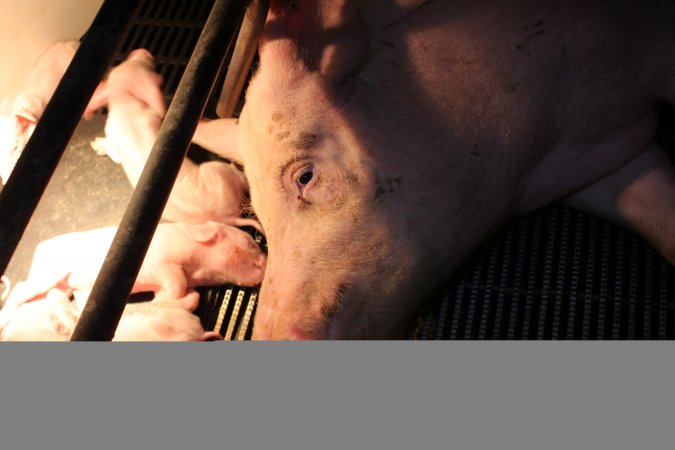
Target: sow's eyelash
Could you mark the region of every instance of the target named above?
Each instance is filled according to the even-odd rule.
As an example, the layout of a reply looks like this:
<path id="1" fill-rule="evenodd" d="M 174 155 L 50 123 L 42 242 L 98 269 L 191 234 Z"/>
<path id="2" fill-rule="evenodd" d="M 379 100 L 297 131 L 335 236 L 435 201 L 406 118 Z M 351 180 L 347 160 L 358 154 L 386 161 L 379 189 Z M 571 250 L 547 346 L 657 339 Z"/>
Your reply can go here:
<path id="1" fill-rule="evenodd" d="M 284 163 L 279 169 L 277 173 L 279 179 L 284 178 L 291 167 L 300 161 L 307 159 L 307 157 L 303 155 L 298 155 L 293 157 Z"/>
<path id="2" fill-rule="evenodd" d="M 300 173 L 297 169 L 302 169 L 306 167 L 313 168 L 313 161 L 309 155 L 305 154 L 297 154 L 288 160 L 278 169 L 277 173 L 278 179 L 282 180 L 283 179 L 289 176 L 289 171 L 290 173 L 291 181 L 296 182 Z"/>

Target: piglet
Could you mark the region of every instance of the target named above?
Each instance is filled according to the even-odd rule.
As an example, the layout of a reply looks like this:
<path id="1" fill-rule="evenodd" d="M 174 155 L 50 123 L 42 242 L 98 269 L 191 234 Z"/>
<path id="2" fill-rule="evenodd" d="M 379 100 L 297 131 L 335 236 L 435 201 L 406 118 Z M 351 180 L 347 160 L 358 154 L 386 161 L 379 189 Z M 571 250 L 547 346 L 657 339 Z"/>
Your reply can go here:
<path id="1" fill-rule="evenodd" d="M 79 45 L 78 41 L 70 40 L 52 43 L 43 51 L 25 78 L 18 91 L 15 95 L 8 95 L 2 102 L 0 122 L 0 177 L 5 184 L 25 145 L 30 137 L 48 102 L 51 98 L 66 69 L 70 63 Z"/>
<path id="2" fill-rule="evenodd" d="M 265 256 L 249 235 L 236 227 L 214 222 L 203 224 L 165 223 L 159 224 L 131 292 L 153 291 L 158 299 L 174 299 L 186 296 L 188 287 L 224 284 L 229 282 L 242 286 L 254 286 L 262 281 L 265 262 Z M 22 297 L 24 302 L 41 295 L 53 288 L 86 292 L 92 287 L 116 232 L 116 227 L 102 228 L 65 234 L 44 241 L 37 246 Z"/>
<path id="3" fill-rule="evenodd" d="M 107 154 L 115 161 L 121 164 L 131 184 L 135 187 L 154 144 L 166 111 L 161 89 L 162 77 L 153 71 L 154 61 L 152 56 L 146 49 L 138 49 L 131 52 L 127 60 L 114 68 L 103 86 L 91 100 L 92 108 L 108 104 L 108 116 L 105 127 L 105 137 L 92 141 L 92 146 L 99 154 Z M 257 221 L 241 218 L 242 204 L 248 187 L 243 173 L 232 164 L 219 161 L 213 161 L 197 164 L 185 158 L 163 213 L 163 218 L 168 220 L 195 223 L 214 221 L 239 226 L 252 226 L 261 230 Z"/>
<path id="4" fill-rule="evenodd" d="M 113 341 L 199 341 L 222 340 L 222 336 L 214 331 L 205 331 L 199 318 L 191 313 L 197 308 L 199 301 L 199 296 L 197 292 L 193 291 L 180 299 L 156 299 L 147 302 L 133 303 L 127 305 L 116 330 Z"/>
<path id="5" fill-rule="evenodd" d="M 24 283 L 19 283 L 5 306 L 0 312 L 0 341 L 62 341 L 70 339 L 82 310 L 78 304 L 70 299 L 69 292 L 54 288 L 28 301 L 22 291 L 29 287 Z M 191 313 L 198 306 L 198 292 L 192 291 L 180 299 L 155 300 L 144 302 L 127 304 L 114 335 L 113 341 L 202 341 L 223 339 L 217 332 L 204 330 L 198 317 Z"/>
<path id="6" fill-rule="evenodd" d="M 265 264 L 265 256 L 249 234 L 233 226 L 212 221 L 204 224 L 170 223 L 159 224 L 134 286 L 136 292 L 152 290 L 158 296 L 165 295 L 169 298 L 177 298 L 185 295 L 187 287 L 217 285 L 230 282 L 240 286 L 254 286 L 262 281 Z"/>

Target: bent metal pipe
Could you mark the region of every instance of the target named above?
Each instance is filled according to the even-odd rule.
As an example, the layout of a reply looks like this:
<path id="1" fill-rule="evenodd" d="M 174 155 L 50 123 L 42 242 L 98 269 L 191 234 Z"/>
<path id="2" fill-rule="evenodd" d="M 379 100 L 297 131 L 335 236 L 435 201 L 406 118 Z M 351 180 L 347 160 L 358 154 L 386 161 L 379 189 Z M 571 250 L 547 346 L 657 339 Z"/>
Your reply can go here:
<path id="1" fill-rule="evenodd" d="M 223 85 L 217 107 L 217 115 L 223 118 L 229 118 L 233 116 L 235 110 L 248 74 L 257 50 L 257 45 L 264 26 L 269 6 L 269 0 L 251 0 L 242 23 Z"/>

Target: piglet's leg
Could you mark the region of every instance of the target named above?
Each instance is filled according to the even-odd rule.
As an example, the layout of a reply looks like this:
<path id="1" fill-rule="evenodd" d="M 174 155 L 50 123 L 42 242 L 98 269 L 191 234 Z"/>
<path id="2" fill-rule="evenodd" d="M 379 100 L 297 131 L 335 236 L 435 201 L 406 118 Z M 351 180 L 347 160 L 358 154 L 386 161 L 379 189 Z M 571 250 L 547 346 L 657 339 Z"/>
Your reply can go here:
<path id="1" fill-rule="evenodd" d="M 627 228 L 639 234 L 651 243 L 671 264 L 675 266 L 675 168 L 658 144 L 653 142 L 646 151 L 628 164 L 566 199 L 565 204 L 583 210 Z"/>

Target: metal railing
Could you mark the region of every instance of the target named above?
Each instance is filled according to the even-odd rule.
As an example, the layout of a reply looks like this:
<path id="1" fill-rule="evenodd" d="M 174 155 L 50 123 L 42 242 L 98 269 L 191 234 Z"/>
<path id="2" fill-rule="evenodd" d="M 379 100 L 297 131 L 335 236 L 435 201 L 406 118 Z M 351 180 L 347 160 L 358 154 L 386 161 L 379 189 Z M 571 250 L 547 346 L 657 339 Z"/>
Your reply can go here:
<path id="1" fill-rule="evenodd" d="M 116 329 L 185 156 L 195 130 L 228 52 L 237 37 L 233 60 L 226 76 L 228 80 L 221 93 L 221 99 L 238 99 L 251 63 L 266 14 L 269 2 L 256 0 L 216 0 L 179 84 L 140 178 L 125 211 L 113 241 L 72 336 L 71 341 L 112 340 Z M 105 0 L 44 112 L 5 186 L 0 193 L 0 276 L 4 272 L 54 172 L 95 89 L 111 64 L 115 49 L 121 41 L 140 0 Z"/>

